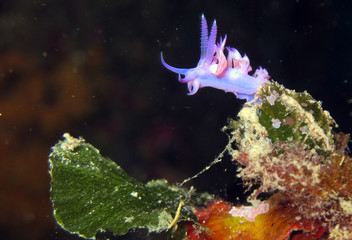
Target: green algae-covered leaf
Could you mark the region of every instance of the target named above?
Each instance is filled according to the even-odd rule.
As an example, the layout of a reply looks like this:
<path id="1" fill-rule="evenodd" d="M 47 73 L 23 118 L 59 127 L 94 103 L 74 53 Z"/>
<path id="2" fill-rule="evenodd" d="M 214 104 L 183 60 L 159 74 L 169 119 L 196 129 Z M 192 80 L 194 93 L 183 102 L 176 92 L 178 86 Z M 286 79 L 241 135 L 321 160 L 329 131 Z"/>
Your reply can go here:
<path id="1" fill-rule="evenodd" d="M 51 199 L 53 203 L 55 219 L 65 229 L 86 238 L 93 238 L 98 231 L 108 230 L 117 235 L 125 234 L 129 229 L 138 228 L 146 228 L 154 232 L 160 232 L 168 229 L 176 214 L 181 201 L 187 202 L 181 209 L 178 221 L 187 220 L 197 220 L 188 205 L 195 203 L 197 199 L 202 201 L 208 197 L 192 194 L 192 191 L 167 184 L 166 180 L 155 180 L 144 184 L 129 176 L 114 162 L 101 156 L 98 150 L 83 140 L 74 138 L 68 134 L 64 134 L 65 140 L 58 143 L 52 148 L 53 152 L 49 155 L 51 182 Z"/>

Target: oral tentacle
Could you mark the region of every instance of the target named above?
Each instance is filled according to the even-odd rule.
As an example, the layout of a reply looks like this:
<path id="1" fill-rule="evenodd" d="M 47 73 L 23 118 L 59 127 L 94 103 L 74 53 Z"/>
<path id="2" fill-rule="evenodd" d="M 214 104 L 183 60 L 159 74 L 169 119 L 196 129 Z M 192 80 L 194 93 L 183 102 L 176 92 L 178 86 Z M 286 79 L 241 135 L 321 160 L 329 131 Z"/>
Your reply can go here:
<path id="1" fill-rule="evenodd" d="M 164 61 L 162 53 L 161 54 L 161 61 L 164 66 L 165 67 L 171 71 L 179 74 L 185 75 L 186 73 L 189 69 L 179 68 L 178 68 L 171 66 Z"/>

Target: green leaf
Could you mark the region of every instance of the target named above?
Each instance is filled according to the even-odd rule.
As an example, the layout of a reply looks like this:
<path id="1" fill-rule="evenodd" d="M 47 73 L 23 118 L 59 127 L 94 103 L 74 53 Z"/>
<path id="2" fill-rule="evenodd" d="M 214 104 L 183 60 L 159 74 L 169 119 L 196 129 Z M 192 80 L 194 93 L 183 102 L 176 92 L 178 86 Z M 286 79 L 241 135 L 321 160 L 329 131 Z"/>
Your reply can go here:
<path id="1" fill-rule="evenodd" d="M 62 227 L 72 233 L 76 233 L 85 238 L 93 238 L 98 231 L 108 230 L 117 235 L 124 234 L 133 228 L 146 228 L 154 232 L 160 232 L 168 229 L 175 216 L 180 202 L 184 200 L 185 204 L 181 209 L 178 221 L 187 220 L 197 220 L 191 209 L 192 204 L 209 200 L 209 195 L 194 194 L 192 187 L 190 190 L 168 185 L 166 180 L 154 180 L 144 184 L 129 176 L 114 162 L 101 156 L 98 150 L 86 142 L 82 138 L 78 139 L 72 137 L 66 132 L 64 141 L 60 141 L 52 148 L 52 152 L 49 157 L 51 181 L 51 199 L 53 203 L 55 218 Z"/>

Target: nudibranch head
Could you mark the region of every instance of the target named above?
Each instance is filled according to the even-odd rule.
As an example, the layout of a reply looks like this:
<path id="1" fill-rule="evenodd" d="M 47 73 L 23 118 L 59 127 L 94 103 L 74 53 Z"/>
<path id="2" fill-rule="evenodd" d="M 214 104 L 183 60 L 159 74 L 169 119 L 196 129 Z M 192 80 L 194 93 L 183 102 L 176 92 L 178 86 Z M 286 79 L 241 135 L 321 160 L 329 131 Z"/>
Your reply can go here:
<path id="1" fill-rule="evenodd" d="M 215 20 L 214 20 L 209 36 L 207 23 L 203 14 L 202 13 L 201 22 L 201 56 L 196 67 L 187 69 L 185 68 L 176 68 L 171 66 L 164 61 L 162 53 L 161 56 L 161 61 L 164 66 L 171 71 L 179 74 L 179 82 L 188 84 L 189 95 L 193 95 L 202 87 L 211 87 L 234 93 L 238 97 L 249 101 L 254 99 L 254 95 L 262 85 L 270 79 L 267 70 L 260 67 L 251 77 L 248 73 L 252 70 L 249 59 L 246 54 L 242 57 L 238 50 L 227 47 L 228 54 L 226 58 L 224 52 L 227 36 L 220 38 L 220 42 L 216 44 L 217 25 Z"/>

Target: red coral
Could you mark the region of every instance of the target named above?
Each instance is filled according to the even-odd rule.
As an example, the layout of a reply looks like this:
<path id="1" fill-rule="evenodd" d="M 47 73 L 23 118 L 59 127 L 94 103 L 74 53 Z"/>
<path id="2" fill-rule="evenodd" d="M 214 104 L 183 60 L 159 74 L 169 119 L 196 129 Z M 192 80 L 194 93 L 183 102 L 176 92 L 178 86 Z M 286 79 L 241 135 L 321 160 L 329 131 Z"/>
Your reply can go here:
<path id="1" fill-rule="evenodd" d="M 257 216 L 254 222 L 251 222 L 242 217 L 234 217 L 229 214 L 229 210 L 233 207 L 229 204 L 222 201 L 218 201 L 214 202 L 207 207 L 199 209 L 195 212 L 199 219 L 200 224 L 210 230 L 204 230 L 196 224 L 191 222 L 187 224 L 188 229 L 187 240 L 198 240 L 202 239 L 209 240 L 231 239 L 236 240 L 265 240 L 269 239 L 292 240 L 322 240 L 324 235 L 327 231 L 327 227 L 324 227 L 322 222 L 300 217 L 296 208 L 292 207 L 289 201 L 285 200 L 281 194 L 275 194 L 267 202 L 270 206 L 269 212 Z"/>

